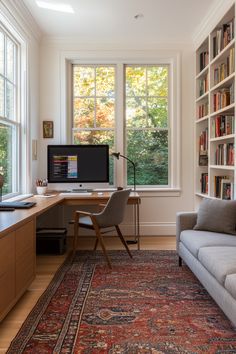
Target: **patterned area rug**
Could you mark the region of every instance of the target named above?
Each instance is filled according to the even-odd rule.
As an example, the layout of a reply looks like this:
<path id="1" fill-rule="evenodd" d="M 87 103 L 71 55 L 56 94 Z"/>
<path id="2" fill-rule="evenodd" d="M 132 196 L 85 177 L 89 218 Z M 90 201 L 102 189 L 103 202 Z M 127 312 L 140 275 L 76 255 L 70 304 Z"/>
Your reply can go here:
<path id="1" fill-rule="evenodd" d="M 110 251 L 113 269 L 109 269 L 104 261 L 103 255 L 99 252 L 77 252 L 73 263 L 66 261 L 57 273 L 48 288 L 37 303 L 9 348 L 8 353 L 14 354 L 25 353 L 81 353 L 85 354 L 108 353 L 117 354 L 156 353 L 194 353 L 236 353 L 236 333 L 231 326 L 229 321 L 186 266 L 179 268 L 176 252 L 172 251 L 133 251 L 134 259 L 132 261 L 124 251 Z"/>

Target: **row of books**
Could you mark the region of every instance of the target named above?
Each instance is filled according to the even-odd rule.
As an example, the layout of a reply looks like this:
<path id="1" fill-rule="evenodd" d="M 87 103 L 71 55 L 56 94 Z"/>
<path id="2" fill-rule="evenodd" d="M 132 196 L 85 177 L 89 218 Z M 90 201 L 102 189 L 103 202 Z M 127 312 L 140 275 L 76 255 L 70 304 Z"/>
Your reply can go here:
<path id="1" fill-rule="evenodd" d="M 223 80 L 230 75 L 235 71 L 235 63 L 234 65 L 235 59 L 235 51 L 233 47 L 232 49 L 231 47 L 229 56 L 226 58 L 226 62 L 222 63 L 214 69 L 214 85 L 218 84 L 219 82 Z"/>
<path id="2" fill-rule="evenodd" d="M 200 66 L 199 64 L 200 69 L 200 73 L 209 63 L 209 52 L 207 51 L 203 51 L 205 52 L 201 52 L 199 56 L 199 60 Z"/>
<path id="3" fill-rule="evenodd" d="M 224 144 L 220 144 L 216 147 L 215 156 L 215 165 L 219 165 L 232 166 L 234 165 L 234 143 L 222 143 Z"/>
<path id="4" fill-rule="evenodd" d="M 206 194 L 208 193 L 208 173 L 202 173 L 201 176 L 201 193 Z"/>
<path id="5" fill-rule="evenodd" d="M 233 20 L 225 24 L 223 24 L 221 28 L 217 29 L 215 34 L 213 37 L 213 58 L 218 55 L 221 51 L 221 50 L 225 48 L 234 37 L 234 19 L 231 19 Z"/>
<path id="6" fill-rule="evenodd" d="M 235 119 L 234 115 L 217 115 L 211 122 L 211 137 L 214 138 L 220 137 L 232 134 L 234 134 L 235 128 Z"/>
<path id="7" fill-rule="evenodd" d="M 208 150 L 208 129 L 207 127 L 202 131 L 201 132 L 199 138 L 199 154 L 202 155 L 200 154 L 205 154 Z"/>
<path id="8" fill-rule="evenodd" d="M 218 198 L 229 200 L 233 199 L 234 192 L 233 188 L 233 184 L 229 176 L 214 176 L 214 195 L 217 199 Z"/>
<path id="9" fill-rule="evenodd" d="M 234 101 L 234 84 L 233 82 L 229 88 L 224 88 L 218 91 L 213 94 L 213 110 L 214 112 L 219 110 L 233 103 Z"/>
<path id="10" fill-rule="evenodd" d="M 208 115 L 209 110 L 209 106 L 208 102 L 205 102 L 201 104 L 197 107 L 197 115 L 198 119 L 205 117 L 207 115 Z"/>
<path id="11" fill-rule="evenodd" d="M 209 89 L 209 86 L 208 73 L 203 79 L 199 80 L 199 97 L 206 93 Z"/>

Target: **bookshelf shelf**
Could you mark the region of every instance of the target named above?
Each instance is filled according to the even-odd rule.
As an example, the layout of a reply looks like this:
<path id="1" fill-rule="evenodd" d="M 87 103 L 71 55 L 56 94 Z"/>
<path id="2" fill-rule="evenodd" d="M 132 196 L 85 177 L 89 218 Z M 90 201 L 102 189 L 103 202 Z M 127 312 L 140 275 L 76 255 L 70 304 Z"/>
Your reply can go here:
<path id="1" fill-rule="evenodd" d="M 196 124 L 198 124 L 204 121 L 207 121 L 209 119 L 209 115 L 208 115 L 206 116 L 205 116 L 196 120 Z"/>
<path id="2" fill-rule="evenodd" d="M 228 134 L 230 135 L 219 136 L 221 137 L 212 138 L 211 137 L 210 142 L 222 141 L 230 139 L 234 139 L 235 135 L 233 134 Z"/>
<path id="3" fill-rule="evenodd" d="M 234 114 L 235 103 L 233 103 L 229 105 L 224 107 L 224 108 L 221 109 L 211 113 L 210 116 L 211 117 L 222 114 L 222 113 L 226 114 L 227 113 L 231 113 L 233 112 Z"/>
<path id="4" fill-rule="evenodd" d="M 202 100 L 207 97 L 208 97 L 209 92 L 207 90 L 207 92 L 203 94 L 196 99 L 196 102 L 198 102 Z"/>
<path id="5" fill-rule="evenodd" d="M 211 170 L 212 169 L 214 169 L 223 170 L 221 169 L 226 170 L 231 170 L 233 171 L 235 167 L 234 166 L 220 165 L 210 165 Z"/>
<path id="6" fill-rule="evenodd" d="M 195 109 L 196 113 L 195 120 L 195 135 L 196 139 L 195 160 L 195 194 L 198 200 L 204 197 L 221 199 L 224 183 L 229 183 L 232 189 L 230 194 L 232 199 L 235 194 L 232 187 L 236 184 L 236 166 L 234 148 L 236 141 L 235 118 L 235 37 L 234 33 L 235 23 L 235 5 L 233 5 L 222 17 L 196 51 L 196 65 L 195 86 L 196 92 Z"/>
<path id="7" fill-rule="evenodd" d="M 196 77 L 196 79 L 198 79 L 204 76 L 207 72 L 209 68 L 209 63 Z"/>
<path id="8" fill-rule="evenodd" d="M 228 54 L 228 52 L 230 48 L 235 46 L 235 39 L 233 38 L 227 46 L 222 50 L 221 51 L 217 56 L 212 59 L 211 64 L 212 65 L 218 62 L 218 61 L 222 61 L 222 59 L 226 58 Z"/>
<path id="9" fill-rule="evenodd" d="M 212 87 L 211 91 L 215 91 L 220 88 L 225 87 L 229 87 L 235 80 L 235 73 L 232 73 L 232 74 L 228 76 L 224 79 L 214 86 Z"/>

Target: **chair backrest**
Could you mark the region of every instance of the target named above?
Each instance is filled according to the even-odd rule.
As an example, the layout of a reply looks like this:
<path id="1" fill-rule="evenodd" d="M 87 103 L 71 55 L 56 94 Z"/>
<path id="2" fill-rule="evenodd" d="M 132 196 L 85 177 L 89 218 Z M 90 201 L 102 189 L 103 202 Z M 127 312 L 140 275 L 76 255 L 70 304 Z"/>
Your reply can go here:
<path id="1" fill-rule="evenodd" d="M 127 203 L 131 191 L 132 190 L 129 189 L 125 190 L 121 190 L 113 192 L 106 206 L 102 212 L 100 213 L 94 214 L 96 218 L 97 222 L 100 227 L 107 227 L 116 225 L 120 224 L 123 220 L 125 214 L 125 210 Z"/>

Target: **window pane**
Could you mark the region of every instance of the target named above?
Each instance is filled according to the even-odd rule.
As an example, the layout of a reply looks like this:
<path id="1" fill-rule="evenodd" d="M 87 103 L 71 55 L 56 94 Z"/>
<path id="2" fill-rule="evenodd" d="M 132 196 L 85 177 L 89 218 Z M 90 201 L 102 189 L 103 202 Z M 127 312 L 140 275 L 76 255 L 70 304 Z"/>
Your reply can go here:
<path id="1" fill-rule="evenodd" d="M 163 96 L 167 97 L 168 95 L 168 67 L 154 66 L 153 67 L 149 67 L 147 68 L 148 86 L 148 95 L 151 96 Z"/>
<path id="2" fill-rule="evenodd" d="M 81 128 L 94 127 L 94 110 L 95 106 L 93 98 L 77 98 L 75 99 L 74 100 L 74 127 L 77 128 Z"/>
<path id="3" fill-rule="evenodd" d="M 13 156 L 12 155 L 12 143 L 13 129 L 11 126 L 3 125 L 5 124 L 0 123 L 0 173 L 4 176 L 4 180 L 3 193 L 4 195 L 12 192 L 12 160 Z"/>
<path id="4" fill-rule="evenodd" d="M 140 98 L 141 97 L 136 97 L 134 98 L 127 98 L 126 101 L 126 121 L 127 127 L 146 127 L 147 125 L 146 103 L 146 99 Z"/>
<path id="5" fill-rule="evenodd" d="M 114 97 L 115 83 L 115 71 L 114 67 L 97 67 L 96 70 L 96 95 L 99 96 L 105 96 Z"/>
<path id="6" fill-rule="evenodd" d="M 15 119 L 14 114 L 14 87 L 12 83 L 7 82 L 6 93 L 6 114 L 7 118 L 11 119 Z"/>
<path id="7" fill-rule="evenodd" d="M 97 105 L 96 110 L 96 125 L 97 127 L 106 128 L 114 128 L 115 112 L 115 104 L 114 99 L 107 98 L 103 98 L 101 99 L 97 99 L 96 101 Z"/>
<path id="8" fill-rule="evenodd" d="M 4 62 L 5 64 L 4 55 L 4 35 L 1 31 L 0 33 L 0 74 L 4 75 Z"/>
<path id="9" fill-rule="evenodd" d="M 155 127 L 166 128 L 168 125 L 168 104 L 167 99 L 149 98 L 148 101 L 148 127 Z"/>
<path id="10" fill-rule="evenodd" d="M 93 96 L 95 93 L 95 71 L 93 67 L 78 66 L 74 66 L 74 96 Z"/>
<path id="11" fill-rule="evenodd" d="M 145 96 L 146 94 L 146 68 L 144 67 L 126 67 L 126 95 L 129 96 Z"/>
<path id="12" fill-rule="evenodd" d="M 0 77 L 0 116 L 4 117 L 3 116 L 5 115 L 4 108 L 4 79 Z"/>
<path id="13" fill-rule="evenodd" d="M 15 62 L 14 58 L 15 46 L 13 42 L 8 38 L 7 39 L 7 78 L 12 82 L 14 82 L 14 62 Z"/>
<path id="14" fill-rule="evenodd" d="M 136 185 L 168 185 L 168 131 L 135 131 L 129 130 L 127 133 L 127 153 L 129 158 L 136 163 Z M 128 184 L 133 186 L 133 170 L 132 166 L 128 162 L 127 166 L 128 174 Z"/>
<path id="15" fill-rule="evenodd" d="M 109 149 L 110 151 L 114 151 L 114 132 L 112 131 L 81 131 L 79 132 L 73 132 L 73 143 L 76 144 L 107 144 L 109 145 Z M 109 178 L 110 184 L 113 184 L 114 174 L 114 159 L 110 159 L 109 163 L 110 167 L 109 170 L 110 175 Z"/>

